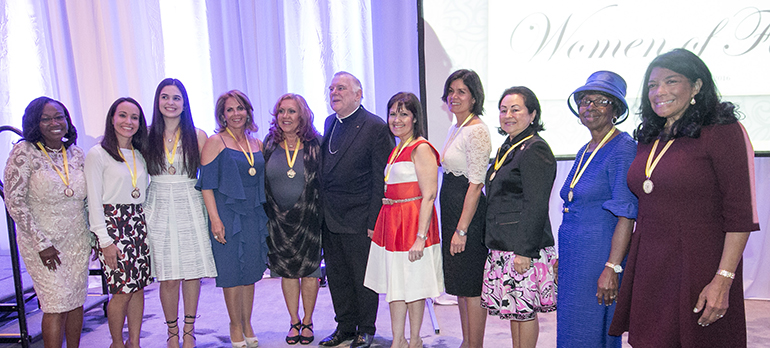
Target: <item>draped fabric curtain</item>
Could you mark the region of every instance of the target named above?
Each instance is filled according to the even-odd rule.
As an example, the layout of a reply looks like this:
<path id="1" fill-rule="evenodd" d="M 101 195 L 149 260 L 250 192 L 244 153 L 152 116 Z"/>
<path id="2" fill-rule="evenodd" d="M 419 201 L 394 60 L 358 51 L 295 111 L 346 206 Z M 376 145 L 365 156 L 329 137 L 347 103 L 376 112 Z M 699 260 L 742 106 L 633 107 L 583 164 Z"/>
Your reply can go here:
<path id="1" fill-rule="evenodd" d="M 321 133 L 324 118 L 332 112 L 328 105 L 327 88 L 335 71 L 344 70 L 358 76 L 363 86 L 365 107 L 385 118 L 387 98 L 399 91 L 419 92 L 416 1 L 412 0 L 377 1 L 367 0 L 208 0 L 0 0 L 0 124 L 20 128 L 24 108 L 34 98 L 43 95 L 62 101 L 68 109 L 79 134 L 78 144 L 86 150 L 103 134 L 106 112 L 117 97 L 130 96 L 139 101 L 150 123 L 156 86 L 165 76 L 181 79 L 188 91 L 193 118 L 197 126 L 211 135 L 215 127 L 214 105 L 218 96 L 231 89 L 241 89 L 251 100 L 261 139 L 269 130 L 272 109 L 279 96 L 288 92 L 304 95 L 314 113 L 316 126 Z M 19 137 L 2 134 L 0 138 L 0 160 L 4 164 L 12 144 Z M 7 239 L 0 237 L 0 249 L 8 250 Z"/>

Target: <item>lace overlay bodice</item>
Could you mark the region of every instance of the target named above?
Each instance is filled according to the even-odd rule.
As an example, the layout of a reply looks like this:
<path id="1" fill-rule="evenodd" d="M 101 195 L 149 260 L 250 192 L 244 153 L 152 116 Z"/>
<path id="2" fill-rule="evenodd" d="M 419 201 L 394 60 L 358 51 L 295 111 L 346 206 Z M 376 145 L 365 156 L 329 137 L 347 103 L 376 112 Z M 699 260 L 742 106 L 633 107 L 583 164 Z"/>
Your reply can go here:
<path id="1" fill-rule="evenodd" d="M 442 169 L 444 173 L 451 173 L 457 176 L 466 176 L 471 183 L 478 184 L 484 183 L 486 173 L 489 161 L 491 150 L 491 143 L 489 131 L 487 126 L 483 121 L 476 124 L 464 126 L 450 144 L 444 146 L 445 151 L 442 160 Z M 459 125 L 456 124 L 449 128 L 447 137 L 447 141 L 451 140 L 451 136 L 456 130 Z"/>
<path id="2" fill-rule="evenodd" d="M 68 311 L 82 305 L 85 299 L 88 259 L 91 241 L 90 234 L 87 228 L 85 210 L 86 186 L 84 171 L 84 154 L 82 149 L 72 144 L 67 151 L 70 177 L 70 188 L 75 192 L 72 197 L 65 196 L 64 191 L 66 187 L 46 156 L 33 144 L 27 141 L 21 141 L 13 147 L 6 166 L 4 175 L 6 206 L 17 225 L 17 242 L 27 270 L 33 280 L 43 311 L 47 313 Z M 55 272 L 49 271 L 43 264 L 39 257 L 39 252 L 52 246 L 58 250 L 61 263 Z M 49 151 L 52 161 L 63 173 L 63 157 L 61 153 Z"/>

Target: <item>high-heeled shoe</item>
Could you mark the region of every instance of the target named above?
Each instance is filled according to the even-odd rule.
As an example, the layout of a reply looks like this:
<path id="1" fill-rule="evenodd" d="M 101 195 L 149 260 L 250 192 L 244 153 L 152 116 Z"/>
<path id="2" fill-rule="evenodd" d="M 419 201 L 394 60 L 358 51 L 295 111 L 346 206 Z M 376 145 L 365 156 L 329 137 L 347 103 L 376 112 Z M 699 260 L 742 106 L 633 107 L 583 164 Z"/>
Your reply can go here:
<path id="1" fill-rule="evenodd" d="M 298 331 L 298 335 L 292 336 L 287 335 L 285 339 L 286 343 L 291 344 L 289 345 L 294 345 L 300 342 L 300 336 L 303 326 L 301 321 L 295 324 L 291 324 L 290 328 L 290 332 L 293 328 L 294 329 Z"/>
<path id="2" fill-rule="evenodd" d="M 257 348 L 259 345 L 258 338 L 256 337 L 245 337 L 246 347 L 251 348 Z"/>
<path id="3" fill-rule="evenodd" d="M 195 336 L 194 333 L 194 326 L 196 318 L 196 316 L 190 315 L 185 315 L 184 318 L 184 324 L 187 325 L 193 325 L 193 328 L 188 331 L 188 330 L 183 329 L 183 340 L 186 336 L 190 336 L 191 337 L 193 341 L 197 341 Z"/>
<path id="4" fill-rule="evenodd" d="M 172 338 L 176 337 L 177 342 L 179 338 L 178 332 L 179 334 L 178 323 L 178 318 L 170 321 L 166 321 L 167 327 L 167 333 L 168 335 L 167 340 L 167 344 Z M 176 329 L 176 332 L 172 332 L 172 329 Z"/>
<path id="5" fill-rule="evenodd" d="M 231 342 L 232 348 L 247 348 L 247 345 L 246 341 L 242 341 L 238 342 Z"/>
<path id="6" fill-rule="evenodd" d="M 306 325 L 304 324 L 301 325 L 299 340 L 300 344 L 305 345 L 307 345 L 314 341 L 314 335 L 308 336 L 304 336 L 303 337 L 302 332 L 305 328 L 311 331 L 312 334 L 313 330 L 313 323 L 311 323 Z"/>

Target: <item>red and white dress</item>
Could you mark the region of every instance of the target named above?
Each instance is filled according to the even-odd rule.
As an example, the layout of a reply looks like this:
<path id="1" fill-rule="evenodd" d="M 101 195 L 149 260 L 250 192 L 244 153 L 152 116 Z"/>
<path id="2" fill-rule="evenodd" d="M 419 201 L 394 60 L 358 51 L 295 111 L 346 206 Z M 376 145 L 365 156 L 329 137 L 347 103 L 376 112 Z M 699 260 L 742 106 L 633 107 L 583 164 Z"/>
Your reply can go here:
<path id="1" fill-rule="evenodd" d="M 419 145 L 424 143 L 430 145 L 438 164 L 438 152 L 425 140 L 419 140 L 404 149 L 392 165 L 386 188 L 385 198 L 393 200 L 409 200 L 392 204 L 383 204 L 377 220 L 370 249 L 364 285 L 376 292 L 386 294 L 386 301 L 401 301 L 410 302 L 440 295 L 444 288 L 440 238 L 436 211 L 434 207 L 422 258 L 414 262 L 409 261 L 408 252 L 416 240 L 421 199 L 409 199 L 421 196 L 414 164 L 411 160 L 412 151 Z"/>

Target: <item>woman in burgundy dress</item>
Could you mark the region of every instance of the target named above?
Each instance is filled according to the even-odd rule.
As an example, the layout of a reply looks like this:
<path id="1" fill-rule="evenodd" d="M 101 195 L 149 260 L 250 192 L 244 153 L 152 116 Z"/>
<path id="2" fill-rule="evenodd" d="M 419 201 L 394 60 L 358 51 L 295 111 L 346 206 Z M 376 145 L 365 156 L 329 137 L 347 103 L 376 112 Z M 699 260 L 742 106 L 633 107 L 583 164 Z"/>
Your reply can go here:
<path id="1" fill-rule="evenodd" d="M 609 334 L 620 335 L 625 331 L 629 331 L 629 343 L 635 347 L 747 347 L 742 278 L 742 254 L 750 233 L 759 229 L 753 194 L 753 151 L 744 128 L 738 122 L 736 108 L 732 103 L 720 101 L 711 73 L 699 57 L 684 49 L 676 49 L 654 59 L 647 69 L 640 111 L 642 122 L 635 133 L 639 143 L 636 157 L 628 172 L 628 186 L 639 199 L 637 226 L 632 238 L 625 275 L 622 281 L 616 310 Z"/>

